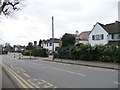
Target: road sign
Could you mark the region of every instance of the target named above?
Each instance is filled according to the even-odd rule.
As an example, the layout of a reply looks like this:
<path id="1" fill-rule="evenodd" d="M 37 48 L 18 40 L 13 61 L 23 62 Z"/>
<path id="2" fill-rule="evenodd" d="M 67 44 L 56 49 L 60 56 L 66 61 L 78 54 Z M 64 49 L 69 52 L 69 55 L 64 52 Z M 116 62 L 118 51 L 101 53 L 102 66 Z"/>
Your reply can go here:
<path id="1" fill-rule="evenodd" d="M 62 40 L 59 40 L 59 46 L 62 47 Z"/>

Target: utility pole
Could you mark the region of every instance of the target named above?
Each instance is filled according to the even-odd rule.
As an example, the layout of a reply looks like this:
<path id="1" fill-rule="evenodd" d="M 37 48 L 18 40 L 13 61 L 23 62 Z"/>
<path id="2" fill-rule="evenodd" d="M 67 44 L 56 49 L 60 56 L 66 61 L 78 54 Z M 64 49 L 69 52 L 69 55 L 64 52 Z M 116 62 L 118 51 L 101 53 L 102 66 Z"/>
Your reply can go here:
<path id="1" fill-rule="evenodd" d="M 53 55 L 52 59 L 54 62 L 54 17 L 52 15 L 52 55 Z"/>

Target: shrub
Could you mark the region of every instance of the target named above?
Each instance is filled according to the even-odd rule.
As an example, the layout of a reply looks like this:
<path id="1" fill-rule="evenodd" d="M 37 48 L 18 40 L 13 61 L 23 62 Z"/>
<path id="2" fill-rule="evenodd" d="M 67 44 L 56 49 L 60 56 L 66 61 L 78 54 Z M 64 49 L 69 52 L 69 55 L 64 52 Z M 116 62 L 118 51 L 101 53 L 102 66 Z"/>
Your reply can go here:
<path id="1" fill-rule="evenodd" d="M 109 46 L 105 46 L 99 45 L 98 47 L 98 45 L 91 47 L 93 46 L 87 45 L 71 45 L 73 46 L 62 47 L 57 49 L 57 53 L 55 53 L 55 58 L 71 59 L 76 60 L 87 60 L 94 61 L 92 60 L 96 61 L 109 62 L 120 62 L 120 47 L 116 47 L 115 45 Z"/>
<path id="2" fill-rule="evenodd" d="M 35 56 L 42 57 L 48 57 L 47 49 L 41 48 L 37 49 L 34 49 L 30 51 L 31 50 L 26 50 L 21 53 L 24 55 L 29 56 L 31 51 L 31 55 L 37 57 Z"/>
<path id="3" fill-rule="evenodd" d="M 46 49 L 42 48 L 38 49 L 36 49 L 32 50 L 32 55 L 36 57 L 36 56 L 40 57 L 38 56 L 43 57 L 48 57 L 48 54 Z"/>
<path id="4" fill-rule="evenodd" d="M 30 55 L 30 51 L 28 50 L 24 50 L 22 53 L 23 55 L 28 56 Z"/>

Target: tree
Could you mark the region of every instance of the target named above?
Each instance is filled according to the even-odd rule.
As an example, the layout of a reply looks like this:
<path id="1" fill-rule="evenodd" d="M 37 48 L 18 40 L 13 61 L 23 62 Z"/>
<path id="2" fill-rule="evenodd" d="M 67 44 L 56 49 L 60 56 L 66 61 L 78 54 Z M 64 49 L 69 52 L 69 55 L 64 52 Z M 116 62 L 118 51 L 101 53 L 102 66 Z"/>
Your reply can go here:
<path id="1" fill-rule="evenodd" d="M 30 41 L 26 47 L 27 50 L 32 50 L 33 48 L 33 43 L 31 42 Z"/>
<path id="2" fill-rule="evenodd" d="M 40 38 L 39 43 L 40 48 L 41 47 L 42 41 Z"/>
<path id="3" fill-rule="evenodd" d="M 13 12 L 21 9 L 22 5 L 24 6 L 22 3 L 23 0 L 13 0 L 15 1 L 7 0 L 3 0 L 2 5 L 0 7 L 0 14 L 3 13 L 5 15 L 9 15 Z"/>
<path id="4" fill-rule="evenodd" d="M 62 37 L 61 41 L 62 39 L 62 46 L 65 47 L 69 45 L 71 45 L 75 44 L 75 36 L 72 34 L 65 33 Z"/>
<path id="5" fill-rule="evenodd" d="M 9 52 L 13 50 L 13 47 L 9 44 L 11 43 L 5 43 L 5 47 L 4 47 L 8 52 L 9 50 Z"/>
<path id="6" fill-rule="evenodd" d="M 34 47 L 38 46 L 37 45 L 37 41 L 34 41 Z"/>

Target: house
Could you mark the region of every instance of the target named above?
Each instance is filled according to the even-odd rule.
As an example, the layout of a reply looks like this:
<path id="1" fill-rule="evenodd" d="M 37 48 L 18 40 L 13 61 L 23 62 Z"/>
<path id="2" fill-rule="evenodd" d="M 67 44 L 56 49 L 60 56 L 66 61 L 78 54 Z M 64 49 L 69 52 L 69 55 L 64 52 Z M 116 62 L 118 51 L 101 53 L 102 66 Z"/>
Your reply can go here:
<path id="1" fill-rule="evenodd" d="M 52 41 L 53 39 L 51 37 L 50 39 L 44 40 L 42 40 L 42 45 L 40 45 L 44 48 L 49 49 L 47 50 L 52 51 Z M 56 39 L 55 37 L 54 42 L 54 50 L 55 52 L 55 48 L 58 47 L 59 47 L 59 39 Z"/>
<path id="2" fill-rule="evenodd" d="M 75 36 L 76 43 L 74 44 L 81 44 L 79 43 L 85 44 L 89 44 L 88 40 L 90 31 L 83 31 L 85 32 L 81 32 L 79 35 L 77 31 L 76 33 L 76 38 Z"/>
<path id="3" fill-rule="evenodd" d="M 25 50 L 25 46 L 17 45 L 12 46 L 14 47 L 14 52 L 21 52 Z"/>
<path id="4" fill-rule="evenodd" d="M 95 26 L 94 24 L 94 27 L 90 33 L 89 36 L 89 42 L 91 45 L 92 46 L 97 45 L 101 45 L 99 44 L 104 45 L 112 45 L 113 44 L 120 45 L 120 29 L 117 28 L 120 27 L 120 22 L 118 21 L 117 21 L 114 23 L 107 24 L 105 25 L 97 22 Z"/>

